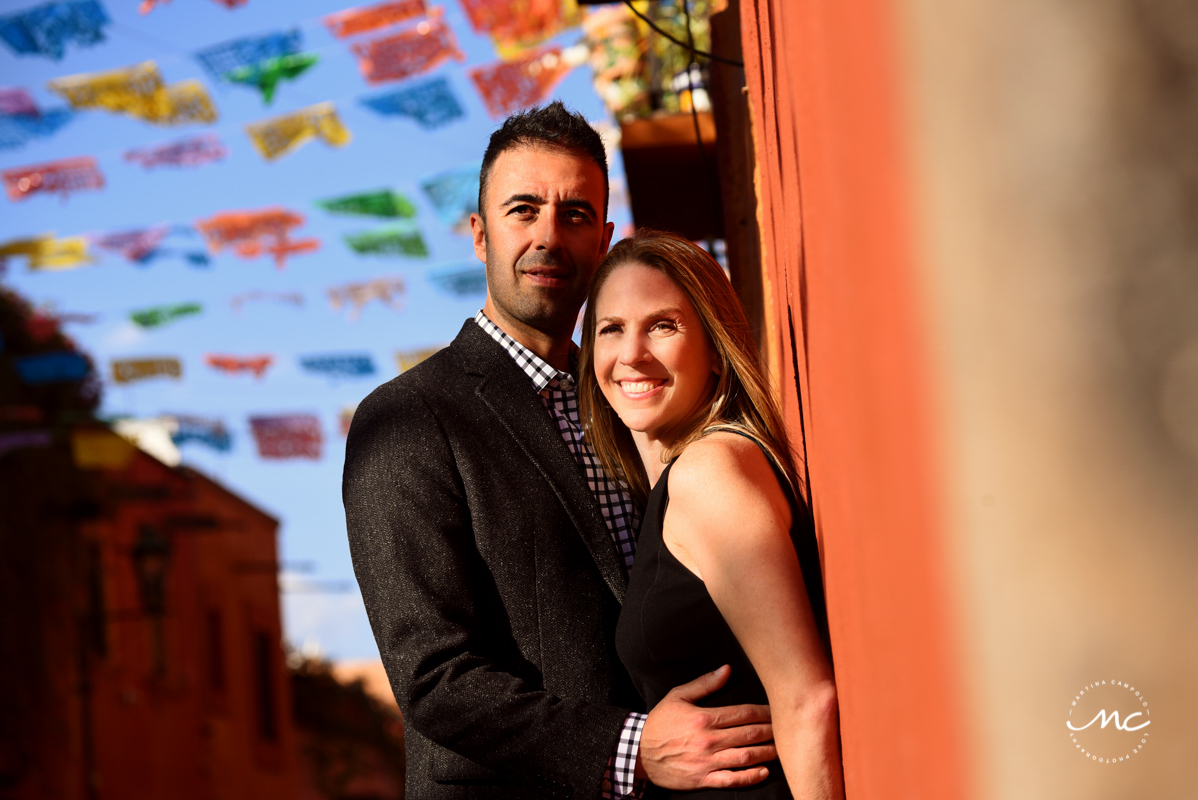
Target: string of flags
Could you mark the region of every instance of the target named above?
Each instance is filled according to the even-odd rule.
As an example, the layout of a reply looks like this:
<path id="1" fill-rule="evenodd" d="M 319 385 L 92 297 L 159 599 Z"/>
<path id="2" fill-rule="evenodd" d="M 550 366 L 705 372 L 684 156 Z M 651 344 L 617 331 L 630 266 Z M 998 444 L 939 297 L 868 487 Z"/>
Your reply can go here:
<path id="1" fill-rule="evenodd" d="M 49 89 L 63 98 L 75 110 L 104 109 L 155 124 L 169 126 L 198 123 L 209 124 L 217 120 L 217 112 L 203 84 L 199 80 L 190 79 L 167 85 L 164 81 L 154 61 L 147 61 L 133 66 L 101 72 L 80 74 L 52 80 L 47 84 Z"/>
<path id="2" fill-rule="evenodd" d="M 435 7 L 418 23 L 393 34 L 352 45 L 351 50 L 357 60 L 361 75 L 370 84 L 401 80 L 429 71 L 449 60 L 464 62 L 466 57 L 459 47 L 452 29 L 443 19 L 443 10 Z"/>
<path id="3" fill-rule="evenodd" d="M 385 189 L 373 192 L 365 192 L 329 199 L 316 201 L 316 205 L 331 213 L 351 215 L 372 216 L 386 218 L 411 218 L 416 216 L 416 208 L 408 198 L 400 193 Z"/>
<path id="4" fill-rule="evenodd" d="M 378 278 L 370 281 L 347 284 L 331 288 L 327 291 L 333 311 L 339 312 L 345 307 L 349 307 L 348 321 L 355 321 L 366 304 L 376 300 L 396 311 L 403 309 L 403 298 L 406 287 L 403 279 L 397 276 L 390 278 Z"/>
<path id="5" fill-rule="evenodd" d="M 202 314 L 202 306 L 198 303 L 180 303 L 182 304 L 162 305 L 131 312 L 130 319 L 140 327 L 148 329 L 158 328 L 185 317 Z"/>
<path id="6" fill-rule="evenodd" d="M 182 378 L 182 364 L 178 358 L 168 357 L 160 358 L 120 359 L 111 361 L 112 378 L 115 383 L 122 384 L 132 383 L 159 377 L 164 377 L 177 380 Z"/>
<path id="7" fill-rule="evenodd" d="M 90 256 L 87 238 L 80 236 L 57 238 L 54 233 L 38 236 L 13 240 L 0 246 L 0 271 L 7 267 L 7 259 L 17 256 L 26 257 L 29 270 L 56 270 L 71 269 L 94 263 L 94 259 Z"/>
<path id="8" fill-rule="evenodd" d="M 283 416 L 265 417 L 251 417 L 249 421 L 259 454 L 263 459 L 307 458 L 318 460 L 321 456 L 323 440 L 319 418 L 309 413 Z"/>
<path id="9" fill-rule="evenodd" d="M 361 104 L 383 116 L 400 116 L 412 118 L 425 130 L 435 130 L 465 116 L 465 112 L 445 77 L 439 77 L 420 84 L 382 94 L 360 99 Z"/>
<path id="10" fill-rule="evenodd" d="M 402 222 L 378 227 L 368 231 L 346 234 L 343 239 L 353 251 L 359 254 L 394 255 L 422 258 L 429 256 L 429 250 L 418 227 L 410 222 Z"/>
<path id="11" fill-rule="evenodd" d="M 376 372 L 373 360 L 369 354 L 354 354 L 338 355 L 324 355 L 304 356 L 300 357 L 300 365 L 303 370 L 334 378 L 373 376 Z"/>
<path id="12" fill-rule="evenodd" d="M 140 164 L 148 171 L 162 166 L 195 167 L 222 160 L 227 156 L 228 150 L 218 136 L 211 134 L 202 134 L 159 145 L 133 149 L 125 152 L 123 157 L 126 161 Z"/>
<path id="13" fill-rule="evenodd" d="M 93 244 L 99 249 L 119 254 L 131 263 L 141 266 L 147 265 L 153 261 L 171 254 L 179 254 L 192 266 L 204 267 L 211 263 L 208 256 L 203 250 L 172 248 L 168 248 L 163 245 L 164 240 L 169 236 L 176 233 L 195 234 L 191 226 L 175 225 L 159 225 L 152 227 L 96 234 L 89 237 Z"/>
<path id="14" fill-rule="evenodd" d="M 478 199 L 480 184 L 481 161 L 477 161 L 434 175 L 421 183 L 420 188 L 434 207 L 441 222 L 454 232 L 466 235 L 470 233 L 469 221 L 470 215 L 478 211 Z"/>
<path id="15" fill-rule="evenodd" d="M 230 375 L 247 372 L 253 374 L 257 378 L 261 378 L 274 361 L 273 356 L 266 355 L 247 357 L 217 354 L 208 354 L 203 358 L 206 364 L 213 368 Z"/>
<path id="16" fill-rule="evenodd" d="M 56 160 L 40 164 L 6 170 L 0 173 L 9 200 L 21 201 L 36 193 L 57 194 L 64 198 L 77 191 L 103 189 L 106 181 L 94 158 L 86 156 Z"/>
<path id="17" fill-rule="evenodd" d="M 274 254 L 277 268 L 285 267 L 287 256 L 296 253 L 313 252 L 320 247 L 319 239 L 290 239 L 290 233 L 305 223 L 303 215 L 280 208 L 269 208 L 256 211 L 231 211 L 219 213 L 205 220 L 198 221 L 195 226 L 205 238 L 212 253 L 217 253 L 227 247 L 243 258 L 255 258 L 266 252 Z"/>
<path id="18" fill-rule="evenodd" d="M 575 65 L 585 60 L 587 53 L 585 47 L 577 51 L 572 48 L 568 56 L 561 48 L 551 48 L 534 52 L 511 61 L 503 61 L 470 69 L 468 73 L 492 118 L 501 119 L 518 110 L 541 102 L 547 98 Z"/>
<path id="19" fill-rule="evenodd" d="M 341 147 L 350 142 L 351 134 L 341 121 L 333 104 L 325 101 L 287 114 L 263 120 L 246 126 L 246 131 L 255 147 L 266 160 L 273 160 L 291 152 L 310 139 L 320 137 L 328 146 Z"/>
<path id="20" fill-rule="evenodd" d="M 27 91 L 21 88 L 0 88 L 0 149 L 10 149 L 22 146 L 33 139 L 50 137 L 73 118 L 69 109 L 61 108 L 41 110 Z"/>
<path id="21" fill-rule="evenodd" d="M 577 26 L 582 20 L 581 10 L 575 0 L 459 0 L 474 32 L 490 36 L 500 57 L 505 60 L 517 58 L 526 50 L 542 43 L 571 27 Z"/>
<path id="22" fill-rule="evenodd" d="M 63 58 L 67 44 L 89 47 L 104 41 L 104 27 L 111 22 L 102 6 L 95 0 L 69 0 L 65 2 L 51 2 L 12 14 L 0 17 L 0 38 L 16 55 L 40 55 L 56 60 Z"/>
<path id="23" fill-rule="evenodd" d="M 302 32 L 297 28 L 287 31 L 281 31 L 261 36 L 247 37 L 221 43 L 204 49 L 196 53 L 195 57 L 214 80 L 222 80 L 223 76 L 237 69 L 256 65 L 274 58 L 297 54 L 302 50 Z"/>
<path id="24" fill-rule="evenodd" d="M 346 9 L 324 17 L 323 22 L 330 34 L 336 38 L 341 39 L 359 35 L 408 21 L 427 14 L 425 0 L 394 0 L 373 5 Z"/>

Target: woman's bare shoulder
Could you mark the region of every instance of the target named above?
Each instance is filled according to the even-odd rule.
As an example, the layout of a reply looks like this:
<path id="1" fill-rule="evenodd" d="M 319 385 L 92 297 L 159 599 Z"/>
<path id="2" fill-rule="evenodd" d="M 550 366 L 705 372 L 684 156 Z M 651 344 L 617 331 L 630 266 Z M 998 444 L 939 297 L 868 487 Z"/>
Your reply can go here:
<path id="1" fill-rule="evenodd" d="M 770 462 L 757 444 L 745 436 L 722 431 L 713 433 L 688 445 L 672 467 L 669 477 L 669 491 L 672 503 L 678 501 L 685 503 L 689 510 L 698 514 L 718 516 L 744 508 L 748 504 L 765 503 L 772 506 L 781 500 L 785 505 L 784 496 Z"/>

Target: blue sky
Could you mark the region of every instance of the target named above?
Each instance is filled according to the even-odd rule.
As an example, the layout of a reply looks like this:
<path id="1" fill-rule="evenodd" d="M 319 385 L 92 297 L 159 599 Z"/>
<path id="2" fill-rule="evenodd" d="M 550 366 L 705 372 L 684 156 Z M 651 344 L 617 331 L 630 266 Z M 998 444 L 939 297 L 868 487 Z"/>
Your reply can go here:
<path id="1" fill-rule="evenodd" d="M 105 385 L 103 415 L 193 414 L 223 418 L 235 437 L 232 453 L 222 455 L 197 444 L 183 445 L 183 460 L 280 518 L 280 551 L 285 562 L 315 565 L 295 580 L 353 583 L 339 490 L 345 443 L 338 434 L 338 412 L 396 374 L 394 351 L 446 343 L 481 305 L 482 298 L 454 298 L 437 289 L 427 275 L 447 266 L 476 262 L 468 238 L 449 232 L 418 188 L 420 180 L 479 159 L 496 122 L 489 118 L 465 71 L 498 58 L 489 39 L 474 36 L 456 0 L 440 2 L 467 58 L 403 82 L 371 86 L 362 79 L 347 44 L 330 36 L 319 19 L 351 5 L 337 0 L 253 0 L 233 11 L 209 0 L 174 0 L 141 17 L 133 0 L 107 0 L 106 42 L 88 48 L 69 44 L 63 60 L 17 55 L 0 45 L 0 86 L 26 88 L 43 109 L 64 105 L 45 85 L 54 78 L 155 60 L 168 83 L 191 78 L 203 80 L 221 116 L 215 125 L 164 128 L 102 111 L 81 111 L 53 136 L 0 152 L 0 170 L 85 154 L 96 158 L 108 181 L 105 190 L 72 194 L 69 199 L 36 195 L 20 202 L 1 200 L 0 242 L 51 231 L 66 236 L 174 223 L 189 224 L 220 211 L 282 206 L 306 215 L 307 223 L 296 235 L 322 239 L 318 253 L 294 255 L 280 271 L 269 256 L 247 260 L 227 252 L 215 255 L 209 268 L 196 268 L 173 256 L 137 267 L 115 254 L 99 253 L 96 265 L 62 272 L 31 272 L 14 260 L 1 280 L 38 305 L 51 305 L 56 311 L 101 315 L 95 324 L 68 324 L 66 329 L 108 375 L 112 358 L 175 356 L 183 361 L 183 380 L 152 380 L 126 386 Z M 281 83 L 269 108 L 254 88 L 214 82 L 192 54 L 224 40 L 300 27 L 305 51 L 319 54 L 320 62 L 296 80 Z M 382 188 L 398 189 L 417 205 L 419 225 L 431 252 L 429 259 L 357 255 L 341 241 L 344 234 L 370 228 L 385 221 L 331 215 L 313 205 L 315 200 Z M 317 645 L 332 659 L 375 658 L 377 651 L 356 590 L 345 593 L 289 592 L 284 595 L 286 636 L 295 644 Z M 333 101 L 354 139 L 339 150 L 314 140 L 274 163 L 262 160 L 243 131 L 245 124 L 324 101 Z M 467 116 L 435 131 L 425 131 L 409 118 L 377 116 L 357 99 L 435 76 L 447 77 Z M 248 416 L 311 412 L 322 419 L 326 450 L 319 461 L 261 461 L 250 437 Z M 217 133 L 231 151 L 224 161 L 202 167 L 146 170 L 121 158 L 126 150 L 201 133 Z M 354 323 L 331 308 L 325 291 L 333 285 L 400 275 L 408 286 L 403 311 L 371 303 Z M 380 373 L 368 378 L 332 381 L 301 371 L 300 355 L 370 352 Z M 597 122 L 610 119 L 591 87 L 586 66 L 573 70 L 553 95 Z M 208 352 L 275 355 L 275 364 L 263 378 L 225 376 L 202 364 Z M 203 313 L 154 330 L 141 330 L 127 318 L 132 309 L 179 302 L 201 302 Z M 234 295 L 255 290 L 303 293 L 305 304 L 250 303 L 237 315 L 229 303 Z M 201 249 L 200 237 L 171 236 L 168 246 Z M 626 206 L 616 204 L 610 214 L 619 231 L 630 219 Z M 37 4 L 0 0 L 0 13 L 9 14 Z M 556 41 L 569 46 L 582 36 L 574 29 Z M 622 182 L 622 164 L 612 163 L 612 180 Z"/>

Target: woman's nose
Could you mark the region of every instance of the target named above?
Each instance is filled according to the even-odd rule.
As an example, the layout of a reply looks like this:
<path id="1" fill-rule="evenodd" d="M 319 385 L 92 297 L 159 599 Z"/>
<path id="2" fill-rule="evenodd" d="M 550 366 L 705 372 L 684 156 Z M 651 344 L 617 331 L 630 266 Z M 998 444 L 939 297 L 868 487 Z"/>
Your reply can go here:
<path id="1" fill-rule="evenodd" d="M 621 362 L 627 365 L 641 364 L 649 360 L 651 356 L 646 338 L 637 334 L 626 336 L 621 348 L 620 357 Z"/>

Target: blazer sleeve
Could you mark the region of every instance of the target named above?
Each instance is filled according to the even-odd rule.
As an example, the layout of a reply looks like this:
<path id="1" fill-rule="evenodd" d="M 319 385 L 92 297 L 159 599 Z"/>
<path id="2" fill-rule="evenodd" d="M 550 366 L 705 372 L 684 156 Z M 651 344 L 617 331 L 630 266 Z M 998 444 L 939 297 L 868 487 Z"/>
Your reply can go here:
<path id="1" fill-rule="evenodd" d="M 554 695 L 545 689 L 518 656 L 514 641 L 509 647 L 495 644 L 495 631 L 481 631 L 481 604 L 494 601 L 494 588 L 487 586 L 486 569 L 476 547 L 466 496 L 452 450 L 438 419 L 417 391 L 393 382 L 375 391 L 357 409 L 347 441 L 343 489 L 349 539 L 354 568 L 380 652 L 407 723 L 427 739 L 489 769 L 544 788 L 552 796 L 597 797 L 607 762 L 614 751 L 628 710 Z"/>

